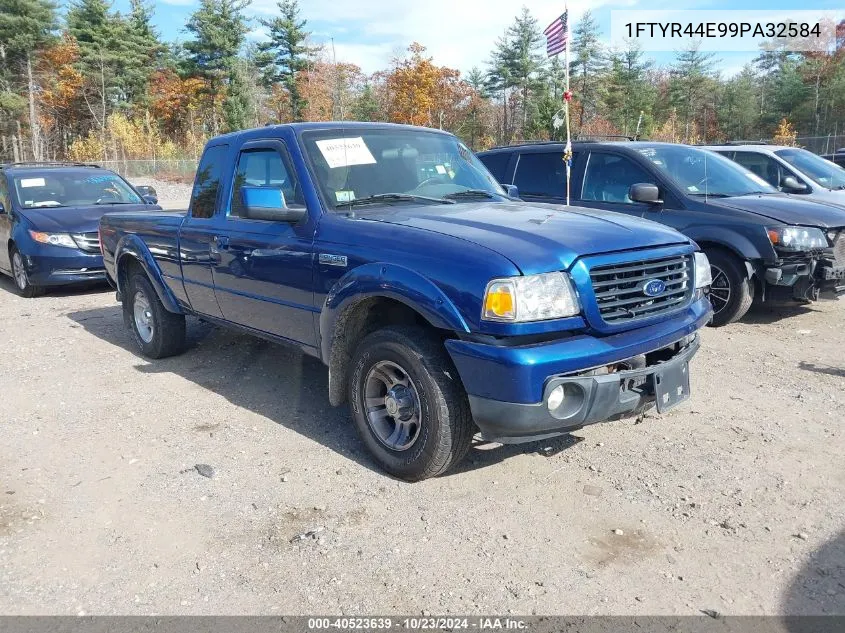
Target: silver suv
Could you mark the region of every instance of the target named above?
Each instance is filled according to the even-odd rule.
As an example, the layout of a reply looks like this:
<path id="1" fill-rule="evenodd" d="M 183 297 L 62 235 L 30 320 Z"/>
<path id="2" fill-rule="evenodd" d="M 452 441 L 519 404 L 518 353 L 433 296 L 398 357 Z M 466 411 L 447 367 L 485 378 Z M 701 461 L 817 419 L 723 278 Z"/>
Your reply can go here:
<path id="1" fill-rule="evenodd" d="M 845 207 L 845 169 L 804 149 L 793 147 L 763 144 L 706 145 L 705 148 L 716 152 L 733 160 L 785 193 L 807 196 L 814 200 L 831 203 Z"/>

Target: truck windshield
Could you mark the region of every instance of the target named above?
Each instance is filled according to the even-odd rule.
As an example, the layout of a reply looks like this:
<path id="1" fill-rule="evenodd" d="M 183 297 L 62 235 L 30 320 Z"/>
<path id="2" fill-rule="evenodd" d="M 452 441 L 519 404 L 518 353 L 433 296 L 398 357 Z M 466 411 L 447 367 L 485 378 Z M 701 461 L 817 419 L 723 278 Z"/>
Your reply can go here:
<path id="1" fill-rule="evenodd" d="M 13 178 L 14 193 L 21 208 L 70 207 L 121 204 L 143 204 L 142 200 L 122 178 L 116 174 L 101 169 L 28 170 L 24 173 L 15 174 Z"/>
<path id="2" fill-rule="evenodd" d="M 715 153 L 681 145 L 651 146 L 637 147 L 638 151 L 662 172 L 676 183 L 687 195 L 729 197 L 756 194 L 767 194 L 778 193 L 777 190 L 753 173 L 736 163 Z"/>
<path id="3" fill-rule="evenodd" d="M 821 186 L 829 189 L 840 190 L 845 189 L 845 169 L 806 150 L 798 148 L 778 150 L 774 153 L 793 166 L 804 175 L 811 179 Z"/>
<path id="4" fill-rule="evenodd" d="M 481 198 L 504 198 L 505 193 L 495 179 L 469 149 L 454 136 L 432 131 L 397 128 L 348 128 L 304 132 L 301 138 L 324 198 L 333 208 L 344 208 L 353 204 L 437 204 L 445 200 L 456 202 Z"/>

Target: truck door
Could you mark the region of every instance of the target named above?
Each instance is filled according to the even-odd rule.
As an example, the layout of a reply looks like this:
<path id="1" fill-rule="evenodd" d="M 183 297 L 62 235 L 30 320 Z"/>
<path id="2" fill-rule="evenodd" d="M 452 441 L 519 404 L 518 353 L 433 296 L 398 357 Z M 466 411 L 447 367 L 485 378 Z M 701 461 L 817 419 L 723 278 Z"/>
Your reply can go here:
<path id="1" fill-rule="evenodd" d="M 518 188 L 520 198 L 526 201 L 556 204 L 566 204 L 566 168 L 562 151 L 544 151 L 542 152 L 526 152 L 520 153 L 512 183 Z"/>
<path id="2" fill-rule="evenodd" d="M 215 215 L 221 196 L 221 174 L 227 158 L 228 145 L 215 145 L 206 148 L 198 167 L 188 213 L 180 228 L 179 237 L 179 248 L 184 290 L 193 310 L 201 314 L 221 318 L 222 314 L 217 302 L 214 291 L 213 268 L 216 247 L 215 240 L 219 232 L 216 227 L 221 221 L 220 215 Z"/>
<path id="3" fill-rule="evenodd" d="M 216 297 L 226 320 L 310 346 L 316 345 L 313 315 L 313 253 L 314 217 L 306 217 L 297 223 L 252 219 L 246 217 L 241 191 L 242 186 L 281 188 L 285 202 L 289 207 L 306 206 L 302 190 L 284 141 L 274 139 L 249 142 L 243 145 L 238 155 L 229 198 L 224 204 L 225 219 L 218 233 L 218 251 L 214 271 Z"/>

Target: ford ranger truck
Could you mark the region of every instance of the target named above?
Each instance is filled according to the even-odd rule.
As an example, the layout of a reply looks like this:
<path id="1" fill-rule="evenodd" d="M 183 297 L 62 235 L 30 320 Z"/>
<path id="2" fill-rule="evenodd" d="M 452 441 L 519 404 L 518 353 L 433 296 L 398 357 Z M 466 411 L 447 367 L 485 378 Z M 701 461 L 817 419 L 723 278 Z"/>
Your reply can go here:
<path id="1" fill-rule="evenodd" d="M 699 347 L 698 331 L 712 316 L 705 290 L 710 281 L 710 263 L 689 238 L 661 224 L 610 212 L 521 202 L 513 188 L 504 189 L 458 138 L 437 130 L 372 123 L 306 123 L 268 127 L 221 136 L 209 141 L 200 160 L 188 212 L 107 214 L 99 225 L 105 264 L 122 303 L 125 322 L 142 354 L 154 360 L 181 352 L 185 345 L 185 316 L 192 316 L 274 341 L 294 345 L 328 366 L 328 398 L 334 406 L 347 402 L 364 443 L 381 466 L 395 476 L 412 482 L 443 473 L 464 457 L 476 433 L 493 442 L 511 443 L 544 439 L 595 423 L 639 414 L 652 406 L 664 412 L 690 396 L 689 362 Z"/>

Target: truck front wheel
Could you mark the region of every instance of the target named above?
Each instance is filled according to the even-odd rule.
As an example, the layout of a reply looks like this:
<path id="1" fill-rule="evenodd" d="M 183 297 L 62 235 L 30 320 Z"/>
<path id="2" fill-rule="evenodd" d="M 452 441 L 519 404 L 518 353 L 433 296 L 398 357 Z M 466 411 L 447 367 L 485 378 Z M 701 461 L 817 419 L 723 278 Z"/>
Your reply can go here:
<path id="1" fill-rule="evenodd" d="M 370 334 L 361 341 L 353 357 L 349 386 L 349 399 L 357 428 L 368 449 L 387 472 L 406 481 L 419 481 L 442 473 L 461 460 L 468 450 L 475 430 L 466 394 L 458 378 L 456 371 L 441 342 L 421 328 L 410 326 L 390 326 Z"/>
<path id="2" fill-rule="evenodd" d="M 131 332 L 135 341 L 143 355 L 153 359 L 163 358 L 180 353 L 184 347 L 186 335 L 185 315 L 170 313 L 164 306 L 146 276 L 136 272 L 130 276 L 127 290 L 123 297 L 123 306 L 124 322 Z"/>

